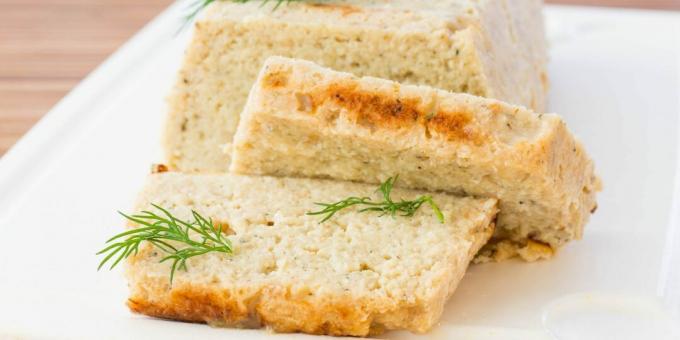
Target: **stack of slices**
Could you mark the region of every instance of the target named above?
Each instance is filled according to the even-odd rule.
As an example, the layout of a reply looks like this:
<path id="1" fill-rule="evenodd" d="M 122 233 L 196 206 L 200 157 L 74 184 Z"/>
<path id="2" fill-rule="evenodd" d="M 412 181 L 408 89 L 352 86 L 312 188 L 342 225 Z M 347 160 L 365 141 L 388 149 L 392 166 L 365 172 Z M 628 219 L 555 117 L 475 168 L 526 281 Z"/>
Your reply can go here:
<path id="1" fill-rule="evenodd" d="M 595 195 L 600 186 L 593 163 L 558 115 L 542 113 L 546 102 L 546 56 L 540 1 L 453 0 L 431 1 L 392 0 L 296 2 L 273 9 L 255 2 L 215 1 L 199 19 L 171 100 L 164 141 L 169 171 L 152 173 L 137 202 L 137 212 L 161 205 L 179 219 L 191 219 L 193 210 L 218 222 L 234 249 L 232 254 L 208 253 L 187 260 L 187 270 L 176 270 L 172 283 L 168 279 L 171 263 L 162 262 L 163 250 L 149 243 L 129 259 L 127 271 L 131 289 L 129 305 L 133 311 L 158 317 L 232 327 L 268 327 L 280 332 L 364 336 L 398 328 L 424 333 L 438 322 L 444 306 L 472 261 L 501 260 L 517 256 L 528 261 L 551 258 L 567 241 L 581 238 L 585 224 L 596 207 Z M 307 214 L 318 209 L 317 202 L 338 202 L 351 197 L 376 197 L 376 185 L 391 179 L 395 187 L 391 194 L 395 201 L 426 196 L 438 209 L 425 204 L 406 216 L 376 213 L 349 206 L 322 222 L 320 216 Z"/>

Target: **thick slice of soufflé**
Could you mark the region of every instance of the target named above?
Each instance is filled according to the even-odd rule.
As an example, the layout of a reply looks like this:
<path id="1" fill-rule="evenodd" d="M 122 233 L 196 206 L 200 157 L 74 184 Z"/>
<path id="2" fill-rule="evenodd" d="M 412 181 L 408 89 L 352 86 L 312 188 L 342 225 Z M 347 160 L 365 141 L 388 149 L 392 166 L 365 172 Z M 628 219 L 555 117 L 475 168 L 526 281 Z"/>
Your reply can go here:
<path id="1" fill-rule="evenodd" d="M 372 196 L 375 190 L 375 185 L 326 180 L 239 176 L 231 174 L 213 175 L 170 173 L 151 175 L 138 199 L 136 211 L 153 210 L 152 204 L 164 207 L 178 219 L 190 220 L 193 210 L 220 225 L 233 246 L 233 254 L 209 253 L 187 260 L 187 270 L 177 270 L 171 285 L 169 280 L 170 262 L 158 263 L 166 254 L 149 244 L 143 245 L 139 252 L 128 260 L 126 271 L 131 291 L 128 304 L 133 311 L 157 317 L 231 327 L 269 327 L 278 332 L 300 332 L 319 334 L 363 336 L 394 329 L 426 332 L 438 322 L 444 305 L 456 288 L 474 255 L 493 233 L 493 222 L 497 211 L 495 199 L 476 199 L 398 189 L 393 194 L 395 199 L 409 198 L 424 194 L 431 195 L 443 214 L 444 220 L 440 221 L 432 209 L 420 208 L 413 217 L 387 216 L 347 209 L 321 224 L 319 216 L 311 216 L 306 213 L 319 208 L 312 202 L 332 202 L 352 196 Z"/>
<path id="2" fill-rule="evenodd" d="M 277 57 L 272 57 L 266 62 L 246 104 L 233 145 L 231 171 L 244 174 L 323 178 L 378 183 L 399 173 L 399 185 L 404 187 L 499 199 L 499 212 L 494 243 L 489 247 L 500 251 L 491 255 L 498 259 L 517 254 L 530 261 L 549 257 L 568 241 L 581 238 L 585 224 L 596 207 L 596 194 L 601 185 L 592 161 L 558 115 L 536 113 L 526 108 L 472 95 L 454 93 L 423 86 L 402 85 L 392 81 L 368 77 L 362 78 L 324 68 L 307 61 Z"/>

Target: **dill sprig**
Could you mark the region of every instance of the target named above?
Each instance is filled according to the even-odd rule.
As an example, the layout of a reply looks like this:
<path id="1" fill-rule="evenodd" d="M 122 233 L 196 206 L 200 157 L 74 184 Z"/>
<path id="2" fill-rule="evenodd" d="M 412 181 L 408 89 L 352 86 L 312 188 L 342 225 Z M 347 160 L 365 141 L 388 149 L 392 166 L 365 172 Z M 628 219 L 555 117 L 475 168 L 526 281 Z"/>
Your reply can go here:
<path id="1" fill-rule="evenodd" d="M 96 254 L 98 255 L 107 254 L 99 264 L 98 270 L 102 268 L 106 263 L 115 258 L 109 269 L 113 268 L 124 259 L 137 254 L 140 244 L 145 240 L 167 254 L 159 262 L 172 261 L 170 280 L 171 285 L 177 269 L 187 270 L 186 261 L 191 258 L 211 252 L 233 253 L 232 245 L 229 239 L 223 236 L 221 224 L 216 228 L 212 219 L 206 219 L 197 212 L 192 211 L 194 222 L 184 221 L 175 217 L 168 211 L 157 205 L 151 204 L 159 210 L 160 214 L 149 211 L 144 211 L 139 214 L 130 216 L 120 212 L 119 213 L 128 220 L 141 226 L 119 234 L 106 241 L 107 246 Z M 192 234 L 196 234 L 199 240 L 192 238 Z M 180 243 L 184 247 L 180 247 L 175 244 Z"/>
<path id="2" fill-rule="evenodd" d="M 321 210 L 307 213 L 307 215 L 324 215 L 321 223 L 328 220 L 341 210 L 354 206 L 365 206 L 358 212 L 379 212 L 380 216 L 389 215 L 395 218 L 399 212 L 399 216 L 409 217 L 413 216 L 418 209 L 425 203 L 431 206 L 438 220 L 444 224 L 444 217 L 439 208 L 433 200 L 431 196 L 427 195 L 420 196 L 414 200 L 405 200 L 395 201 L 391 198 L 391 194 L 394 184 L 398 180 L 398 176 L 388 178 L 385 182 L 381 183 L 377 191 L 382 194 L 383 201 L 379 202 L 374 202 L 368 197 L 357 197 L 353 196 L 334 203 L 314 203 L 322 208 Z"/>
<path id="3" fill-rule="evenodd" d="M 192 3 L 188 8 L 188 13 L 185 17 L 184 23 L 183 27 L 187 24 L 193 21 L 200 12 L 212 3 L 218 0 L 200 0 Z"/>
<path id="4" fill-rule="evenodd" d="M 198 0 L 189 5 L 189 14 L 185 18 L 185 24 L 191 22 L 201 11 L 214 2 L 219 1 L 228 1 L 226 0 Z M 270 2 L 275 2 L 273 9 L 274 10 L 278 9 L 284 3 L 288 4 L 292 2 L 296 2 L 307 1 L 305 0 L 261 0 L 261 6 L 263 6 Z M 254 0 L 228 0 L 237 3 L 246 3 L 251 2 Z"/>

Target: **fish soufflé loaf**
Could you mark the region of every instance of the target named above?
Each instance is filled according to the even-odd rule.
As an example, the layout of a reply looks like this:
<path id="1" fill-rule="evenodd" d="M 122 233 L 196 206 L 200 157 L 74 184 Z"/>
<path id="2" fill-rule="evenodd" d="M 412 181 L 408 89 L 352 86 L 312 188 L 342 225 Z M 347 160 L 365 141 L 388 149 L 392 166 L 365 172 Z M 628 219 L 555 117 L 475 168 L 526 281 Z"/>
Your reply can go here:
<path id="1" fill-rule="evenodd" d="M 170 168 L 183 171 L 218 172 L 228 169 L 230 159 L 223 149 L 231 142 L 249 91 L 263 63 L 269 56 L 278 55 L 309 60 L 334 69 L 364 76 L 373 76 L 411 84 L 422 84 L 453 91 L 495 98 L 543 111 L 546 99 L 546 50 L 541 0 L 439 0 L 435 1 L 393 0 L 334 0 L 330 1 L 306 1 L 286 3 L 273 10 L 274 2 L 264 5 L 257 1 L 238 3 L 234 1 L 214 1 L 205 11 L 198 21 L 174 90 L 171 95 L 164 143 Z"/>
<path id="2" fill-rule="evenodd" d="M 159 262 L 167 254 L 148 243 L 143 244 L 138 253 L 128 259 L 126 271 L 131 291 L 128 304 L 133 311 L 157 317 L 194 322 L 203 322 L 218 326 L 255 328 L 268 327 L 278 332 L 301 332 L 319 334 L 363 336 L 393 329 L 404 329 L 416 332 L 425 332 L 438 322 L 447 299 L 455 290 L 474 255 L 492 234 L 497 203 L 495 199 L 475 199 L 397 189 L 392 194 L 395 200 L 430 194 L 443 216 L 424 206 L 411 217 L 381 215 L 352 208 L 341 211 L 321 224 L 321 217 L 306 214 L 319 208 L 313 202 L 334 202 L 352 196 L 375 196 L 375 186 L 371 185 L 328 180 L 255 177 L 226 174 L 217 175 L 169 173 L 151 175 L 138 200 L 136 211 L 152 211 L 154 204 L 165 208 L 177 219 L 192 220 L 192 209 L 219 227 L 232 244 L 232 254 L 212 252 L 191 258 L 186 262 L 186 270 L 177 269 L 171 284 L 169 276 L 173 261 Z"/>
<path id="3" fill-rule="evenodd" d="M 499 199 L 500 212 L 498 217 L 496 239 L 509 240 L 524 250 L 520 255 L 529 260 L 550 256 L 552 252 L 570 240 L 581 238 L 584 226 L 596 206 L 596 193 L 600 188 L 599 178 L 595 175 L 593 162 L 558 115 L 536 113 L 523 107 L 465 94 L 458 94 L 423 86 L 401 85 L 395 82 L 370 77 L 362 78 L 324 68 L 310 62 L 272 56 L 265 65 L 245 107 L 233 147 L 231 170 L 236 173 L 325 178 L 377 183 L 396 174 L 400 176 L 398 184 L 406 187 Z"/>

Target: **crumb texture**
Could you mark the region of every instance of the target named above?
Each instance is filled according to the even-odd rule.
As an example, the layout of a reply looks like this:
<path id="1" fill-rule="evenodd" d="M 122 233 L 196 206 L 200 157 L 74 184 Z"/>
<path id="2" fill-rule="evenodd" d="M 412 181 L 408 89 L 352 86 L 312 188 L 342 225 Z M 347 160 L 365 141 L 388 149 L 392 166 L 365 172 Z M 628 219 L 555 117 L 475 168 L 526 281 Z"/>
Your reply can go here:
<path id="1" fill-rule="evenodd" d="M 164 254 L 149 244 L 128 261 L 126 270 L 131 290 L 128 306 L 135 312 L 170 319 L 207 323 L 218 326 L 254 328 L 267 326 L 279 332 L 364 336 L 392 329 L 405 329 L 416 332 L 426 332 L 438 321 L 447 298 L 452 294 L 473 257 L 493 232 L 493 222 L 496 212 L 496 200 L 464 198 L 441 194 L 433 196 L 445 216 L 445 223 L 440 223 L 431 210 L 423 207 L 411 218 L 379 216 L 350 209 L 319 225 L 319 216 L 308 216 L 305 212 L 316 209 L 312 202 L 331 202 L 353 195 L 372 195 L 375 189 L 373 185 L 321 180 L 239 176 L 235 175 L 190 175 L 169 172 L 151 175 L 138 201 L 137 210 L 151 209 L 151 202 L 164 207 L 180 218 L 187 219 L 193 209 L 229 228 L 228 236 L 234 246 L 234 255 L 210 253 L 188 260 L 188 271 L 177 270 L 172 287 L 169 283 L 170 263 L 158 263 Z M 423 192 L 395 189 L 394 197 L 408 199 Z"/>

